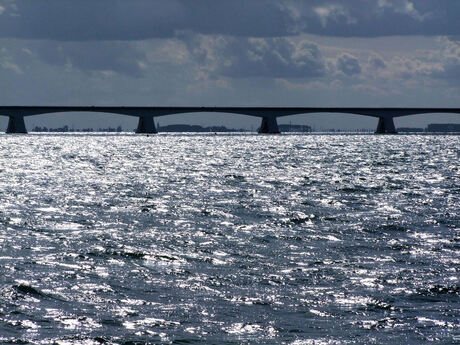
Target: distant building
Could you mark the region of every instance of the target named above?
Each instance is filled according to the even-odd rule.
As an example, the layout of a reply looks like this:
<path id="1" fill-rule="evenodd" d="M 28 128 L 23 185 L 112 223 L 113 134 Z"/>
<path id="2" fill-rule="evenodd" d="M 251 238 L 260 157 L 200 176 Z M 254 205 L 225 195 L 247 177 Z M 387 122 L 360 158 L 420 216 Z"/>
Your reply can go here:
<path id="1" fill-rule="evenodd" d="M 65 126 L 58 128 L 51 128 L 36 126 L 33 128 L 32 132 L 92 132 L 95 130 L 92 128 L 77 129 L 69 128 L 66 124 Z M 96 131 L 101 132 L 122 132 L 122 128 L 123 127 L 119 126 L 116 128 L 100 128 Z"/>
<path id="2" fill-rule="evenodd" d="M 423 132 L 426 130 L 423 128 L 418 128 L 406 127 L 402 127 L 397 129 L 397 132 L 402 133 L 416 133 Z"/>
<path id="3" fill-rule="evenodd" d="M 163 132 L 242 132 L 246 130 L 240 129 L 229 129 L 224 126 L 218 126 L 204 127 L 197 125 L 175 124 L 171 124 L 173 125 L 157 126 L 157 130 Z"/>
<path id="4" fill-rule="evenodd" d="M 69 129 L 67 125 L 63 126 L 65 127 L 57 128 L 51 128 L 35 126 L 32 131 L 35 132 L 69 132 Z"/>
<path id="5" fill-rule="evenodd" d="M 278 125 L 278 127 L 281 132 L 312 132 L 312 130 L 311 126 L 305 125 L 296 125 L 286 124 L 285 124 Z"/>
<path id="6" fill-rule="evenodd" d="M 460 124 L 429 124 L 426 129 L 426 132 L 460 132 Z"/>

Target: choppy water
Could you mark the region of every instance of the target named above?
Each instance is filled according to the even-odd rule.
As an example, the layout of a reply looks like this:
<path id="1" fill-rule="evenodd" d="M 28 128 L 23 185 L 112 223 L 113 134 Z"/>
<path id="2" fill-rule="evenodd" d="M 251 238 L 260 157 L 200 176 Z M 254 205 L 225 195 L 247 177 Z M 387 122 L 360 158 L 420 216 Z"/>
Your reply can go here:
<path id="1" fill-rule="evenodd" d="M 0 135 L 0 344 L 141 344 L 145 343 L 270 344 L 460 344 L 460 205 L 459 136 L 344 136 L 292 135 L 269 136 L 249 135 L 159 135 L 151 137 L 131 135 Z"/>

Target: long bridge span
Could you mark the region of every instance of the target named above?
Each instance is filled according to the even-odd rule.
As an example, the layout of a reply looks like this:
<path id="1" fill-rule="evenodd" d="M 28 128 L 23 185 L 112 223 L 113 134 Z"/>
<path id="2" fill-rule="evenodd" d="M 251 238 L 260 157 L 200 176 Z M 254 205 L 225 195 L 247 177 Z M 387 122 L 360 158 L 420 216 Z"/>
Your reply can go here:
<path id="1" fill-rule="evenodd" d="M 238 114 L 252 116 L 261 118 L 259 133 L 275 134 L 280 133 L 277 122 L 278 117 L 302 114 L 323 113 L 330 113 L 351 114 L 367 116 L 378 118 L 376 133 L 385 134 L 397 133 L 393 118 L 411 115 L 433 113 L 441 113 L 460 114 L 460 108 L 380 108 L 350 107 L 176 107 L 172 106 L 166 107 L 106 106 L 0 106 L 0 115 L 10 117 L 6 133 L 27 133 L 24 117 L 44 114 L 70 112 L 93 112 L 119 114 L 139 118 L 136 133 L 157 133 L 155 126 L 154 118 L 164 116 L 176 114 L 205 112 Z"/>

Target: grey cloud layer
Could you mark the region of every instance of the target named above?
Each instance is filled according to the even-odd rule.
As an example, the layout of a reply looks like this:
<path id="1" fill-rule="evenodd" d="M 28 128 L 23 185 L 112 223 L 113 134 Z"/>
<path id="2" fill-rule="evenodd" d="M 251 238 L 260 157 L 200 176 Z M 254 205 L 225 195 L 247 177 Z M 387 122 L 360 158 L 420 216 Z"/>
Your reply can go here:
<path id="1" fill-rule="evenodd" d="M 72 42 L 58 43 L 50 41 L 46 41 L 41 43 L 37 51 L 38 57 L 43 61 L 49 64 L 70 68 L 75 68 L 84 71 L 111 71 L 137 78 L 143 76 L 144 72 L 142 68 L 146 58 L 145 53 L 140 50 L 131 42 L 77 42 L 79 43 Z"/>
<path id="2" fill-rule="evenodd" d="M 233 77 L 257 77 L 290 78 L 307 78 L 323 76 L 325 72 L 324 62 L 319 48 L 316 44 L 304 41 L 296 45 L 286 39 L 279 38 L 277 39 L 253 39 L 241 41 L 242 40 L 235 41 L 226 47 L 226 51 L 222 56 L 231 56 L 229 64 L 221 67 L 221 73 L 226 76 Z"/>
<path id="3" fill-rule="evenodd" d="M 358 59 L 350 54 L 345 53 L 341 55 L 340 55 L 337 60 L 337 69 L 346 75 L 349 76 L 360 74 L 362 70 Z"/>
<path id="4" fill-rule="evenodd" d="M 292 36 L 306 32 L 320 35 L 369 37 L 373 36 L 422 34 L 427 35 L 448 34 L 460 38 L 460 23 L 457 19 L 460 8 L 460 1 L 441 0 L 252 0 L 64 0 L 0 0 L 0 38 L 22 38 L 30 41 L 17 41 L 25 47 L 31 42 L 37 43 L 30 49 L 35 58 L 50 65 L 87 72 L 108 71 L 137 78 L 161 72 L 158 62 L 150 57 L 160 51 L 158 42 L 174 42 L 175 46 L 168 47 L 168 56 L 183 56 L 180 63 L 169 59 L 165 62 L 172 76 L 183 62 L 191 73 L 198 71 L 196 78 L 300 78 L 347 79 L 349 83 L 357 83 L 368 78 L 404 79 L 429 78 L 455 84 L 460 77 L 460 50 L 457 38 L 445 39 L 445 49 L 430 62 L 418 57 L 416 52 L 409 58 L 400 61 L 368 52 L 362 53 L 345 49 L 336 49 L 335 53 L 327 55 L 325 47 Z M 0 60 L 0 68 L 21 72 L 22 63 L 11 58 Z M 141 41 L 153 38 L 174 38 L 170 40 Z M 326 60 L 320 50 L 328 56 Z"/>
<path id="5" fill-rule="evenodd" d="M 223 34 L 264 37 L 289 34 L 290 16 L 273 0 L 254 1 L 238 0 L 227 1 L 213 0 L 137 0 L 133 1 L 119 0 L 13 0 L 0 0 L 0 5 L 5 9 L 0 19 L 0 36 L 30 39 L 48 39 L 68 41 L 101 40 L 140 40 L 154 38 L 169 38 L 182 31 L 189 31 L 210 34 Z"/>
<path id="6" fill-rule="evenodd" d="M 31 59 L 37 58 L 49 65 L 68 70 L 79 70 L 85 72 L 103 72 L 108 71 L 136 78 L 159 72 L 166 66 L 170 67 L 169 73 L 184 68 L 195 74 L 196 78 L 211 79 L 218 79 L 222 77 L 237 79 L 244 78 L 288 78 L 304 79 L 358 77 L 362 79 L 379 77 L 389 80 L 415 80 L 419 78 L 428 78 L 434 80 L 444 80 L 457 86 L 460 73 L 460 43 L 454 39 L 445 38 L 440 41 L 442 49 L 383 57 L 371 51 L 336 50 L 335 54 L 324 57 L 321 47 L 317 43 L 289 38 L 240 38 L 218 35 L 186 35 L 177 40 L 140 42 L 120 41 L 61 42 L 51 41 L 17 41 L 18 45 L 28 52 Z M 2 57 L 0 67 L 20 71 L 22 65 L 28 64 L 25 60 L 12 57 Z"/>
<path id="7" fill-rule="evenodd" d="M 259 39 L 235 38 L 223 36 L 212 37 L 206 36 L 201 36 L 185 41 L 194 59 L 198 62 L 202 69 L 211 74 L 234 78 L 266 77 L 275 78 L 310 78 L 323 76 L 325 72 L 325 64 L 319 48 L 315 43 L 304 41 L 295 43 L 286 38 L 271 38 Z"/>
<path id="8" fill-rule="evenodd" d="M 460 2 L 451 0 L 285 0 L 138 0 L 132 1 L 118 0 L 0 0 L 0 37 L 9 37 L 29 39 L 48 39 L 70 41 L 101 40 L 137 40 L 172 37 L 183 30 L 203 34 L 217 34 L 252 37 L 275 37 L 307 33 L 334 36 L 355 36 L 366 37 L 396 35 L 460 35 L 460 22 L 457 17 L 460 12 Z"/>

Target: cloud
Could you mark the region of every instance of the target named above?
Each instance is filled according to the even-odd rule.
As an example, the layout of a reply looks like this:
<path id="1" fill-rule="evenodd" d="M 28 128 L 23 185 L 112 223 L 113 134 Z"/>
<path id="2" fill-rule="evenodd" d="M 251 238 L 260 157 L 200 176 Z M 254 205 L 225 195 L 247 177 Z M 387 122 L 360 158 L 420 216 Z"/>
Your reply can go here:
<path id="1" fill-rule="evenodd" d="M 392 9 L 395 13 L 399 13 L 407 15 L 415 19 L 420 21 L 429 15 L 422 16 L 416 8 L 413 1 L 403 0 L 391 0 L 393 1 L 385 0 L 378 0 L 377 4 L 380 8 L 385 9 Z"/>
<path id="2" fill-rule="evenodd" d="M 44 39 L 68 41 L 109 40 L 143 40 L 155 38 L 171 38 L 182 32 L 190 32 L 207 35 L 222 35 L 246 37 L 279 37 L 306 33 L 329 36 L 350 37 L 370 37 L 396 35 L 460 35 L 460 22 L 457 17 L 460 12 L 460 2 L 444 0 L 419 0 L 415 1 L 403 0 L 253 0 L 138 0 L 134 1 L 116 0 L 0 0 L 0 8 L 4 8 L 0 24 L 0 37 L 28 39 Z"/>
<path id="3" fill-rule="evenodd" d="M 451 37 L 451 38 L 443 40 L 443 49 L 441 53 L 441 66 L 431 71 L 430 76 L 436 78 L 448 81 L 449 83 L 457 86 L 460 85 L 460 42 L 458 37 Z"/>
<path id="4" fill-rule="evenodd" d="M 387 68 L 387 64 L 382 57 L 377 54 L 374 53 L 369 56 L 368 63 L 371 69 L 371 71 L 374 71 L 383 69 Z"/>
<path id="5" fill-rule="evenodd" d="M 2 69 L 6 70 L 10 70 L 16 73 L 17 74 L 23 74 L 23 72 L 19 65 L 13 62 L 13 58 L 9 52 L 6 48 L 1 48 L 0 51 L 0 70 Z"/>
<path id="6" fill-rule="evenodd" d="M 0 61 L 0 67 L 11 70 L 18 74 L 22 74 L 23 72 L 19 66 L 9 61 Z"/>
<path id="7" fill-rule="evenodd" d="M 303 32 L 326 36 L 349 37 L 371 37 L 401 35 L 422 35 L 426 36 L 447 35 L 453 35 L 460 32 L 460 24 L 457 19 L 460 8 L 460 2 L 443 0 L 439 1 L 425 0 L 410 1 L 406 0 L 333 0 L 327 1 L 313 0 L 306 2 L 300 1 L 291 1 L 294 12 L 299 13 L 298 20 L 308 23 L 303 30 Z"/>
<path id="8" fill-rule="evenodd" d="M 138 0 L 134 1 L 116 0 L 28 0 L 10 1 L 0 0 L 8 4 L 6 14 L 0 23 L 0 35 L 4 37 L 10 37 L 26 39 L 45 39 L 65 41 L 112 40 L 136 40 L 157 37 L 172 37 L 175 30 L 181 26 L 186 20 L 185 14 L 179 2 L 175 0 Z"/>
<path id="9" fill-rule="evenodd" d="M 14 7 L 10 7 L 8 11 L 11 15 L 0 21 L 0 36 L 28 39 L 48 39 L 66 41 L 107 40 L 142 40 L 154 38 L 172 38 L 177 32 L 189 31 L 206 34 L 220 34 L 242 36 L 270 37 L 289 34 L 292 21 L 288 13 L 274 0 L 253 1 L 239 0 L 226 1 L 216 0 L 138 0 L 134 1 L 118 0 L 17 0 Z"/>
<path id="10" fill-rule="evenodd" d="M 417 50 L 409 54 L 399 55 L 395 55 L 385 60 L 381 57 L 374 53 L 369 56 L 366 71 L 368 77 L 376 75 L 380 78 L 381 83 L 384 78 L 387 83 L 399 83 L 415 89 L 424 86 L 434 86 L 439 87 L 441 82 L 456 87 L 460 86 L 460 41 L 458 37 L 445 37 L 438 40 L 442 47 L 441 49 L 426 50 Z"/>
<path id="11" fill-rule="evenodd" d="M 284 1 L 272 0 L 192 0 L 179 0 L 178 2 L 181 6 L 186 17 L 181 24 L 181 29 L 188 30 L 199 34 L 222 35 L 249 37 L 276 37 L 297 34 L 296 22 L 288 8 L 283 5 Z"/>
<path id="12" fill-rule="evenodd" d="M 338 70 L 345 74 L 345 75 L 350 76 L 356 75 L 361 73 L 362 70 L 359 62 L 357 58 L 347 53 L 343 53 L 338 57 L 336 65 Z"/>
<path id="13" fill-rule="evenodd" d="M 286 38 L 240 38 L 236 39 L 228 37 L 218 36 L 220 37 L 201 37 L 199 41 L 195 40 L 189 43 L 189 49 L 199 65 L 208 72 L 227 77 L 236 78 L 264 77 L 269 78 L 313 78 L 323 76 L 325 72 L 325 65 L 319 47 L 314 43 L 307 41 L 295 43 Z"/>
<path id="14" fill-rule="evenodd" d="M 349 15 L 348 10 L 341 5 L 332 4 L 328 4 L 324 6 L 320 6 L 313 8 L 313 12 L 318 16 L 320 21 L 323 28 L 327 27 L 328 21 L 335 21 L 344 20 L 348 23 L 353 23 L 357 21 Z"/>
<path id="15" fill-rule="evenodd" d="M 115 72 L 137 78 L 144 75 L 144 66 L 146 62 L 146 57 L 143 51 L 137 48 L 135 44 L 130 42 L 62 42 L 44 41 L 39 46 L 37 53 L 38 57 L 44 62 L 53 65 L 89 72 L 98 71 Z"/>

